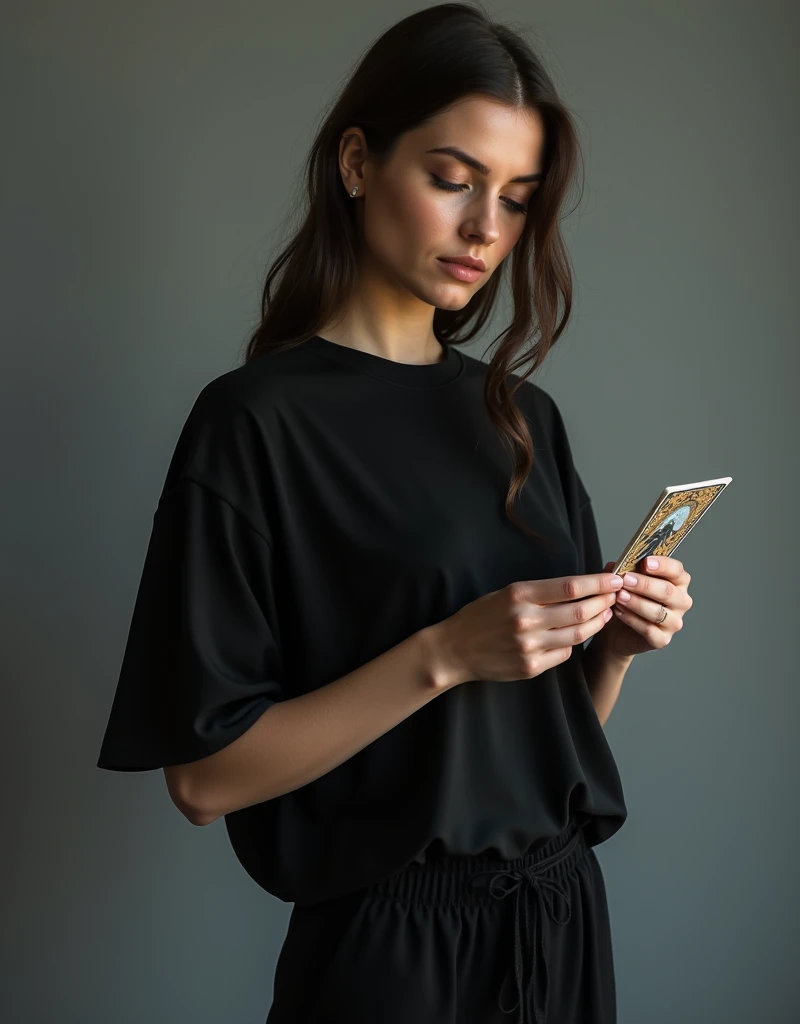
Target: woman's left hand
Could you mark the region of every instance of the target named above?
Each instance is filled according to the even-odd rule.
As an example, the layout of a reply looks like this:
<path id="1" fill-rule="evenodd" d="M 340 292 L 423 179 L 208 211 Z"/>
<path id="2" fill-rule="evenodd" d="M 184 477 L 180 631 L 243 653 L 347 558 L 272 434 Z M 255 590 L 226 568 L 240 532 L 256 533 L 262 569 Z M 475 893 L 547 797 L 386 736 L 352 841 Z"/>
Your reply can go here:
<path id="1" fill-rule="evenodd" d="M 616 599 L 612 607 L 614 614 L 611 620 L 602 628 L 597 637 L 611 654 L 623 658 L 665 647 L 683 626 L 683 618 L 694 602 L 687 591 L 691 578 L 680 560 L 663 556 L 644 559 L 636 572 L 623 574 L 623 587 L 616 592 Z M 603 571 L 608 572 L 613 569 L 614 561 L 606 563 Z M 623 592 L 630 595 L 627 601 L 622 597 Z"/>

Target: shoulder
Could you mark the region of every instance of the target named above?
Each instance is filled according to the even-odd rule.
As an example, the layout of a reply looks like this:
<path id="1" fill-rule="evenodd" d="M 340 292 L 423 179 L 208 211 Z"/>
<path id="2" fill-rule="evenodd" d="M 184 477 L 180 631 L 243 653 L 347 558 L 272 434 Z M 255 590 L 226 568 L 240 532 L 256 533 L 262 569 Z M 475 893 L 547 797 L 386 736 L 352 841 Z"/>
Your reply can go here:
<path id="1" fill-rule="evenodd" d="M 195 404 L 198 412 L 211 417 L 224 416 L 236 410 L 249 410 L 255 417 L 267 415 L 284 400 L 289 401 L 303 387 L 311 372 L 319 368 L 319 363 L 312 353 L 301 346 L 278 352 L 267 352 L 214 378 L 204 386 L 197 397 Z"/>
<path id="2" fill-rule="evenodd" d="M 241 453 L 252 452 L 270 443 L 287 411 L 303 403 L 312 391 L 319 376 L 327 369 L 312 352 L 299 345 L 291 349 L 275 352 L 267 352 L 210 380 L 197 395 L 186 420 L 184 431 L 190 439 L 200 440 L 206 438 L 224 447 L 232 445 Z"/>
<path id="3" fill-rule="evenodd" d="M 242 510 L 251 510 L 251 518 L 264 504 L 264 490 L 269 487 L 281 442 L 281 421 L 287 405 L 295 401 L 308 376 L 307 370 L 308 354 L 299 349 L 263 355 L 224 373 L 209 381 L 196 396 L 180 430 L 164 483 L 162 498 L 175 491 L 188 479 L 203 486 Z"/>

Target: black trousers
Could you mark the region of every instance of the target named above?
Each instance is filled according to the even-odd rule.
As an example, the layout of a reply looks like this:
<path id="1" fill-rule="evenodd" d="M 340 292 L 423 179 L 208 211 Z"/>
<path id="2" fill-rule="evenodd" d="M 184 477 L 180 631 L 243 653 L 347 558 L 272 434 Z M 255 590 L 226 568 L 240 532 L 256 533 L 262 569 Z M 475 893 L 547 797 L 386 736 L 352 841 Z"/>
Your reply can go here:
<path id="1" fill-rule="evenodd" d="M 265 1024 L 616 1024 L 616 991 L 609 916 L 602 870 L 593 849 L 586 844 L 583 829 L 573 820 L 562 833 L 522 858 L 507 860 L 449 855 L 423 864 L 412 862 L 393 875 L 352 894 L 312 906 L 294 906 L 276 968 L 273 1001 Z"/>

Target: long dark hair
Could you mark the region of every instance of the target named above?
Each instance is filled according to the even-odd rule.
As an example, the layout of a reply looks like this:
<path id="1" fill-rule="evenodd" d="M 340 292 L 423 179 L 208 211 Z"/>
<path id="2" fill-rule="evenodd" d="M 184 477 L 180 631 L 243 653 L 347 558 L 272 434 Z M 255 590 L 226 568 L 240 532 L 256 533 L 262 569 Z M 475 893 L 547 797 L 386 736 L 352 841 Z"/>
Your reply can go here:
<path id="1" fill-rule="evenodd" d="M 513 473 L 504 506 L 507 516 L 527 533 L 536 533 L 516 518 L 512 507 L 533 464 L 533 445 L 526 419 L 512 400 L 515 391 L 540 365 L 565 328 L 572 306 L 572 271 L 559 224 L 562 206 L 581 158 L 576 128 L 543 64 L 526 41 L 509 27 L 493 22 L 479 4 L 447 3 L 420 10 L 394 25 L 373 43 L 335 99 L 315 138 L 305 164 L 305 191 L 308 205 L 302 223 L 269 267 L 263 289 L 260 321 L 247 342 L 245 361 L 303 343 L 341 312 L 356 281 L 358 243 L 355 218 L 338 169 L 339 140 L 348 126 L 361 126 L 371 155 L 378 161 L 388 160 L 399 137 L 466 95 L 481 95 L 518 108 L 535 108 L 544 123 L 543 181 L 530 199 L 524 232 L 511 252 L 512 323 L 495 339 L 496 348 L 487 368 L 484 395 L 488 416 L 512 458 Z M 433 332 L 442 345 L 465 343 L 476 336 L 491 314 L 502 279 L 497 271 L 461 310 L 434 309 Z M 518 379 L 508 387 L 507 375 L 519 370 Z"/>

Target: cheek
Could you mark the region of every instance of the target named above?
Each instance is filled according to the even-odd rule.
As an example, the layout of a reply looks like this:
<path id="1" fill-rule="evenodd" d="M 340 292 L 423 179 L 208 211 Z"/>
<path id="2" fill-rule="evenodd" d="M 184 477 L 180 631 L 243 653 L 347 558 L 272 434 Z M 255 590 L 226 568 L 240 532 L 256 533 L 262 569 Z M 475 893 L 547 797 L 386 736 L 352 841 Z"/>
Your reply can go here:
<path id="1" fill-rule="evenodd" d="M 400 254 L 408 257 L 441 250 L 443 241 L 452 239 L 453 233 L 457 226 L 454 209 L 450 209 L 423 189 L 405 187 L 382 190 L 377 202 L 372 205 L 365 226 L 366 237 L 372 251 L 380 254 L 390 262 L 394 262 Z"/>

